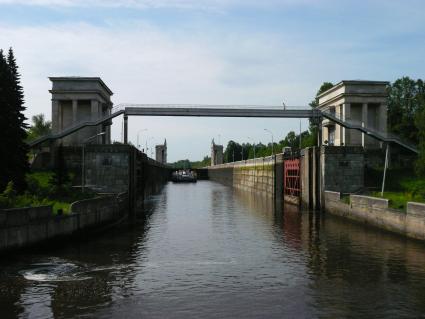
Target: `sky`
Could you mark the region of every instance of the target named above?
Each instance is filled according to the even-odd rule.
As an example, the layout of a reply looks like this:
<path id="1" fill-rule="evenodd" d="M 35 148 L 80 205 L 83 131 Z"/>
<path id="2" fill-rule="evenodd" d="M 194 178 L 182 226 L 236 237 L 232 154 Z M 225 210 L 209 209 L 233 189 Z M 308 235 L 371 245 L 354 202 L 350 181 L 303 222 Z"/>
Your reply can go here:
<path id="1" fill-rule="evenodd" d="M 13 46 L 22 77 L 28 117 L 41 113 L 51 118 L 50 76 L 100 76 L 113 92 L 113 103 L 232 104 L 286 105 L 305 106 L 313 99 L 321 83 L 357 79 L 393 81 L 400 77 L 425 78 L 425 0 L 269 0 L 0 0 L 0 48 L 7 49 Z M 184 159 L 199 160 L 210 153 L 211 139 L 224 145 L 230 140 L 241 142 L 271 142 L 271 136 L 264 128 L 273 132 L 274 141 L 280 141 L 290 130 L 299 131 L 300 121 L 296 119 L 281 119 L 130 117 L 129 122 L 129 139 L 144 148 L 146 144 L 151 148 L 167 138 L 169 162 Z M 122 117 L 117 117 L 113 123 L 112 138 L 119 141 L 122 137 Z M 308 128 L 307 120 L 301 120 L 302 131 Z"/>

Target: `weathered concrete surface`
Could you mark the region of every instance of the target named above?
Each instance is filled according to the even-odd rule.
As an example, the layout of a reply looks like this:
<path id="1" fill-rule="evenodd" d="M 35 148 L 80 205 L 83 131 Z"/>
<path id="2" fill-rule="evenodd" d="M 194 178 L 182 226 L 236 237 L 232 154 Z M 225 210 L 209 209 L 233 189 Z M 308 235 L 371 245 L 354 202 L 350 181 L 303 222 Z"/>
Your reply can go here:
<path id="1" fill-rule="evenodd" d="M 282 156 L 280 155 L 273 156 L 218 165 L 208 167 L 208 173 L 210 180 L 216 181 L 226 185 L 231 186 L 239 190 L 254 192 L 260 195 L 275 197 L 276 193 L 276 186 L 279 182 L 282 186 L 282 174 L 276 175 L 276 167 L 282 168 Z M 281 187 L 279 187 L 279 196 L 281 196 Z M 280 181 L 275 183 L 276 178 L 280 178 Z M 276 165 L 277 162 L 279 166 Z"/>
<path id="2" fill-rule="evenodd" d="M 325 212 L 344 217 L 367 224 L 412 238 L 425 240 L 425 204 L 408 202 L 406 212 L 399 210 L 392 209 L 388 207 L 388 200 L 379 198 L 357 195 L 350 195 L 350 203 L 348 204 L 341 201 L 339 192 L 325 191 Z"/>
<path id="3" fill-rule="evenodd" d="M 129 199 L 131 203 L 140 206 L 145 198 L 153 194 L 157 193 L 170 177 L 170 168 L 163 164 L 151 159 L 131 145 L 91 145 L 86 147 L 85 158 L 85 166 L 86 186 L 98 192 L 114 193 L 129 192 Z"/>
<path id="4" fill-rule="evenodd" d="M 50 92 L 52 95 L 52 133 L 58 133 L 81 122 L 97 120 L 111 114 L 112 106 L 111 98 L 112 92 L 100 78 L 96 77 L 50 77 L 52 84 L 52 88 Z M 110 126 L 112 122 L 106 124 L 95 127 L 86 127 L 72 134 L 61 139 L 57 144 L 61 143 L 66 146 L 75 145 L 82 145 L 85 140 L 103 131 L 105 135 L 94 138 L 98 144 L 110 144 Z"/>
<path id="5" fill-rule="evenodd" d="M 364 149 L 361 147 L 350 147 L 324 146 L 320 150 L 320 177 L 321 197 L 320 201 L 322 207 L 324 202 L 324 191 L 337 191 L 343 193 L 356 193 L 364 187 Z"/>
<path id="6" fill-rule="evenodd" d="M 72 235 L 77 233 L 104 226 L 117 221 L 124 217 L 128 212 L 128 202 L 126 194 L 106 196 L 76 202 L 71 205 L 71 214 L 60 216 L 53 215 L 51 206 L 36 207 L 4 210 L 0 211 L 0 252 L 12 249 L 24 247 L 40 243 L 49 239 L 64 236 Z"/>

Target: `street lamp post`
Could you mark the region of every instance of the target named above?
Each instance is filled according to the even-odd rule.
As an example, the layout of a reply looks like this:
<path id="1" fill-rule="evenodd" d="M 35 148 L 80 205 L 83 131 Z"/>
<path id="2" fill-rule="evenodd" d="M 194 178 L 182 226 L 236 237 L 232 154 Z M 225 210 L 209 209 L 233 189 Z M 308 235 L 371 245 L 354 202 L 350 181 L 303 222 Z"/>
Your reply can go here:
<path id="1" fill-rule="evenodd" d="M 146 150 L 145 154 L 148 156 L 148 149 L 149 151 L 148 146 L 148 141 L 155 139 L 153 138 L 155 137 L 150 137 L 146 139 L 146 144 L 145 142 Z"/>
<path id="2" fill-rule="evenodd" d="M 254 140 L 250 137 L 247 138 L 253 142 L 253 150 L 254 160 L 256 158 L 255 151 L 255 144 Z"/>
<path id="3" fill-rule="evenodd" d="M 272 157 L 274 154 L 274 138 L 273 133 L 269 130 L 265 128 L 264 130 L 270 134 L 271 134 L 272 142 Z"/>
<path id="4" fill-rule="evenodd" d="M 147 129 L 142 129 L 138 131 L 137 134 L 137 146 L 139 149 L 140 150 L 139 138 L 139 134 L 144 131 L 147 131 Z"/>
<path id="5" fill-rule="evenodd" d="M 82 168 L 81 181 L 81 185 L 82 193 L 84 193 L 85 181 L 85 144 L 91 140 L 99 136 L 105 135 L 106 133 L 104 132 L 102 132 L 88 138 L 82 142 Z"/>

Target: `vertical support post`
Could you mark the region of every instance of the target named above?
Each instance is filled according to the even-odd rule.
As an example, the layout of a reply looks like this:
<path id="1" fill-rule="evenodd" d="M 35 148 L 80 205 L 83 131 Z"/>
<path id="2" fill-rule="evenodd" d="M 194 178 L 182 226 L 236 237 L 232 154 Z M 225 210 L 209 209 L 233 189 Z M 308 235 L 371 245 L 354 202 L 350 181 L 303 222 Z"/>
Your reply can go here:
<path id="1" fill-rule="evenodd" d="M 78 100 L 72 100 L 72 115 L 73 117 L 72 120 L 74 126 L 77 122 L 78 116 Z"/>
<path id="2" fill-rule="evenodd" d="M 76 124 L 78 120 L 78 100 L 72 100 L 72 125 L 76 125 Z M 76 133 L 72 134 L 73 143 L 77 145 L 78 145 L 79 135 L 80 137 L 80 132 L 74 132 Z"/>
<path id="3" fill-rule="evenodd" d="M 302 133 L 301 124 L 301 120 L 300 118 L 299 127 L 299 133 L 300 131 L 299 136 L 299 148 L 301 151 L 302 139 Z"/>
<path id="4" fill-rule="evenodd" d="M 318 123 L 318 142 L 317 140 L 318 145 L 316 146 L 320 147 L 322 144 L 322 118 L 319 118 Z"/>
<path id="5" fill-rule="evenodd" d="M 351 118 L 351 104 L 347 103 L 345 103 L 342 105 L 343 111 L 343 120 L 345 121 L 349 121 Z M 349 145 L 350 144 L 350 140 L 351 130 L 346 128 L 343 128 L 343 142 L 345 146 Z"/>
<path id="6" fill-rule="evenodd" d="M 128 116 L 126 115 L 124 115 L 124 144 L 128 144 Z"/>
<path id="7" fill-rule="evenodd" d="M 389 149 L 389 143 L 387 143 L 386 148 L 385 164 L 384 169 L 382 185 L 381 192 L 381 197 L 383 197 L 385 185 L 386 173 L 388 165 Z"/>
<path id="8" fill-rule="evenodd" d="M 362 126 L 364 127 L 368 127 L 368 105 L 367 103 L 363 103 L 362 108 Z M 362 133 L 362 146 L 365 147 L 366 147 L 367 141 L 367 135 L 364 133 Z"/>
<path id="9" fill-rule="evenodd" d="M 81 185 L 82 193 L 84 193 L 85 181 L 85 145 L 83 142 L 82 147 L 82 164 L 81 181 Z"/>
<path id="10" fill-rule="evenodd" d="M 57 133 L 60 131 L 59 114 L 59 104 L 60 104 L 58 100 L 53 100 L 52 98 L 52 133 Z"/>

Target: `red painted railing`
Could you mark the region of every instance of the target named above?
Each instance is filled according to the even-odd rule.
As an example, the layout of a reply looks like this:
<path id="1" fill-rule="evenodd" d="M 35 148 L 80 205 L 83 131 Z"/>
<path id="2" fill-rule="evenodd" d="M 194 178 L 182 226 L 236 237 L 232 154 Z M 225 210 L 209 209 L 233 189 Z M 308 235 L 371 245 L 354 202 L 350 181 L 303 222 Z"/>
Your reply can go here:
<path id="1" fill-rule="evenodd" d="M 299 197 L 301 192 L 300 175 L 300 161 L 299 157 L 294 159 L 290 159 L 284 160 L 284 195 L 287 195 Z"/>

